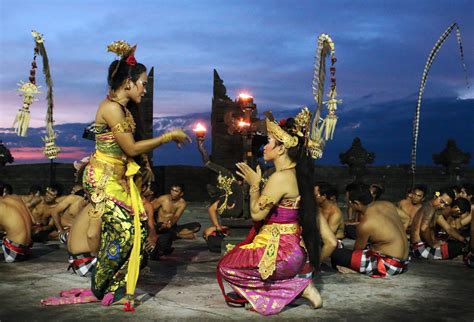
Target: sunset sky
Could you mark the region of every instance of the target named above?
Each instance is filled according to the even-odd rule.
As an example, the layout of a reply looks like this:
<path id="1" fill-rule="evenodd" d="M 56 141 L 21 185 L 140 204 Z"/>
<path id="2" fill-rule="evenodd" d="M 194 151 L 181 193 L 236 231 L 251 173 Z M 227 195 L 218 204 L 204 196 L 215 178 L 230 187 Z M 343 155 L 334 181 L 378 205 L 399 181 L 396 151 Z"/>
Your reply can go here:
<path id="1" fill-rule="evenodd" d="M 268 110 L 281 111 L 314 104 L 311 88 L 316 41 L 319 34 L 328 33 L 335 42 L 338 92 L 344 103 L 339 106 L 340 126 L 336 131 L 336 138 L 341 134 L 346 140 L 335 145 L 339 150 L 348 148 L 354 136 L 362 136 L 362 142 L 372 142 L 382 150 L 388 136 L 403 132 L 403 150 L 410 150 L 411 127 L 421 75 L 430 50 L 444 30 L 455 21 L 460 26 L 469 81 L 473 83 L 474 57 L 474 1 L 249 1 L 49 1 L 0 0 L 0 116 L 0 140 L 10 144 L 2 135 L 8 130 L 22 101 L 17 92 L 17 82 L 28 79 L 34 44 L 30 31 L 34 29 L 44 34 L 54 85 L 55 119 L 57 124 L 92 122 L 98 104 L 107 92 L 106 72 L 115 55 L 106 52 L 106 47 L 111 41 L 122 39 L 137 45 L 136 59 L 147 66 L 155 68 L 154 116 L 163 117 L 210 112 L 212 95 L 212 78 L 214 67 L 224 80 L 229 96 L 234 99 L 242 90 L 253 95 L 260 111 Z M 432 67 L 424 95 L 429 104 L 423 104 L 421 133 L 434 133 L 438 122 L 437 146 L 426 151 L 439 152 L 449 137 L 454 137 L 462 149 L 473 152 L 474 88 L 467 89 L 454 32 L 446 41 Z M 37 77 L 44 90 L 31 109 L 31 127 L 43 127 L 46 110 L 45 89 L 40 62 Z M 383 121 L 393 122 L 403 119 L 396 133 L 381 133 L 373 126 L 383 129 Z M 463 115 L 450 111 L 454 116 L 447 122 L 445 114 L 450 105 L 463 107 Z M 392 162 L 410 162 L 408 155 Z M 22 148 L 28 148 L 28 137 L 21 142 Z M 402 148 L 389 143 L 385 149 Z M 462 100 L 471 103 L 459 105 Z"/>

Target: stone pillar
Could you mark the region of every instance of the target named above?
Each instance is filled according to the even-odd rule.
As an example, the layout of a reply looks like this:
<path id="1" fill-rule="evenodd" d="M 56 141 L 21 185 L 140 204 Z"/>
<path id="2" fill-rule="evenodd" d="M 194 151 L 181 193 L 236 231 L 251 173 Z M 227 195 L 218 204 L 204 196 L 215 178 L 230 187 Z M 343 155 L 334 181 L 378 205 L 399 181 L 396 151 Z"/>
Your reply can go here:
<path id="1" fill-rule="evenodd" d="M 219 76 L 216 70 L 214 70 L 214 80 L 212 106 L 211 120 L 212 132 L 212 142 L 211 161 L 231 170 L 235 169 L 235 163 L 242 161 L 243 149 L 243 138 L 237 130 L 236 120 L 244 117 L 244 113 L 237 103 L 231 100 L 226 93 L 226 88 L 223 84 L 223 80 Z"/>
<path id="2" fill-rule="evenodd" d="M 153 112 L 154 80 L 154 67 L 152 67 L 148 75 L 146 90 L 146 94 L 142 99 L 140 106 L 142 117 L 143 122 L 144 138 L 147 139 L 153 137 Z M 151 167 L 153 164 L 152 156 L 153 157 L 152 151 L 148 153 Z"/>
<path id="3" fill-rule="evenodd" d="M 463 173 L 462 169 L 464 164 L 468 164 L 471 157 L 470 153 L 464 152 L 458 148 L 456 143 L 454 139 L 449 139 L 444 150 L 437 154 L 433 154 L 432 157 L 435 164 L 444 166 L 446 170 L 446 174 L 453 176 L 460 177 Z"/>

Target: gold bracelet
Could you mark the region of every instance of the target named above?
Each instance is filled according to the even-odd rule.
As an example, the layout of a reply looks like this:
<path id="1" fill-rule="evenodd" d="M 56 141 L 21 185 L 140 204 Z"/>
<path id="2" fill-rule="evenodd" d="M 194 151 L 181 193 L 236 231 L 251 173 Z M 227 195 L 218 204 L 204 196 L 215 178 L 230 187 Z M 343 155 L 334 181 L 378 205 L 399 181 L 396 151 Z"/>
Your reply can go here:
<path id="1" fill-rule="evenodd" d="M 252 184 L 250 187 L 249 192 L 251 193 L 260 192 L 260 187 L 259 183 L 255 184 Z"/>
<path id="2" fill-rule="evenodd" d="M 162 143 L 163 144 L 164 144 L 171 141 L 172 139 L 172 135 L 168 132 L 160 136 Z"/>

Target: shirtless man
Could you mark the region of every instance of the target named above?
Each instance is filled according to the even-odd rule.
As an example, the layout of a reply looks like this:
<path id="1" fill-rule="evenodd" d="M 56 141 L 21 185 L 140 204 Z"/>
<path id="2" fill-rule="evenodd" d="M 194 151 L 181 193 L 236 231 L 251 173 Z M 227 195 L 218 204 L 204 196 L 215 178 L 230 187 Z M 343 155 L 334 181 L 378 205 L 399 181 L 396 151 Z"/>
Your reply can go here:
<path id="1" fill-rule="evenodd" d="M 183 198 L 184 192 L 184 186 L 181 184 L 176 184 L 171 187 L 169 194 L 163 195 L 152 202 L 153 207 L 155 212 L 158 211 L 158 218 L 157 223 L 160 227 L 160 231 L 171 229 L 175 231 L 178 238 L 189 239 L 195 238 L 195 233 L 199 231 L 202 226 L 197 222 L 181 225 L 177 225 L 177 224 L 183 213 L 186 207 L 186 203 Z"/>
<path id="2" fill-rule="evenodd" d="M 316 203 L 319 209 L 319 214 L 323 216 L 326 220 L 332 232 L 336 237 L 338 241 L 338 247 L 343 247 L 342 240 L 345 236 L 344 235 L 344 224 L 342 212 L 337 204 L 337 190 L 333 187 L 327 183 L 321 182 L 314 187 L 314 191 Z"/>
<path id="3" fill-rule="evenodd" d="M 72 224 L 76 215 L 88 204 L 84 196 L 84 190 L 72 190 L 76 193 L 65 196 L 55 207 L 51 209 L 50 214 L 53 219 L 58 232 L 59 239 L 64 243 L 66 242 L 65 233 L 66 231 Z"/>
<path id="4" fill-rule="evenodd" d="M 448 218 L 446 218 L 451 227 L 458 230 L 463 229 L 471 223 L 472 214 L 471 213 L 471 209 L 472 205 L 468 199 L 462 197 L 458 197 L 451 205 L 451 210 L 449 214 Z M 467 232 L 467 236 L 469 236 L 469 232 Z M 465 231 L 461 232 L 462 233 Z"/>
<path id="5" fill-rule="evenodd" d="M 156 185 L 152 187 L 151 186 L 145 186 L 142 190 L 142 199 L 145 211 L 147 215 L 148 230 L 147 241 L 146 239 L 145 249 L 150 255 L 151 259 L 154 259 L 154 251 L 156 247 L 158 239 L 158 236 L 156 228 L 156 224 L 154 216 L 154 211 L 153 207 L 152 202 L 155 198 Z"/>
<path id="6" fill-rule="evenodd" d="M 470 233 L 471 238 L 470 239 L 470 252 L 467 254 L 466 255 L 464 260 L 465 260 L 467 266 L 471 268 L 474 268 L 474 237 L 473 239 L 474 233 L 474 216 L 471 216 Z"/>
<path id="7" fill-rule="evenodd" d="M 401 221 L 397 213 L 396 207 L 392 203 L 385 201 L 373 201 L 373 197 L 368 189 L 353 190 L 349 194 L 349 200 L 352 208 L 360 213 L 361 220 L 357 227 L 357 237 L 353 251 L 344 248 L 335 250 L 332 256 L 332 262 L 333 266 L 343 273 L 353 272 L 354 271 L 374 277 L 384 277 L 387 275 L 397 275 L 406 272 L 408 264 L 408 257 L 409 249 L 407 241 L 407 237 Z M 366 249 L 368 241 L 370 243 L 369 248 Z"/>
<path id="8" fill-rule="evenodd" d="M 399 215 L 401 218 L 403 223 L 406 228 L 410 227 L 414 217 L 416 213 L 422 206 L 426 195 L 427 189 L 426 185 L 419 184 L 414 186 L 408 194 L 406 198 L 399 201 L 397 205 L 400 210 Z"/>
<path id="9" fill-rule="evenodd" d="M 89 215 L 89 211 L 92 207 L 89 203 L 87 206 L 83 207 L 75 217 L 67 236 L 67 245 L 69 258 L 68 260 L 70 264 L 68 270 L 71 269 L 77 274 L 81 276 L 89 276 L 93 267 L 96 263 L 96 259 L 95 255 L 98 253 L 100 245 L 101 219 L 99 218 L 91 218 Z"/>
<path id="10" fill-rule="evenodd" d="M 5 262 L 10 263 L 27 259 L 31 253 L 32 244 L 31 237 L 31 229 L 32 223 L 28 208 L 25 205 L 19 196 L 12 195 L 8 195 L 4 197 L 0 197 L 0 226 L 2 226 L 6 233 L 6 234 L 3 238 L 2 246 Z"/>
<path id="11" fill-rule="evenodd" d="M 184 186 L 181 184 L 176 184 L 171 187 L 170 193 L 161 196 L 153 201 L 152 204 L 155 212 L 158 212 L 156 228 L 158 234 L 159 234 L 157 247 L 160 255 L 161 253 L 165 255 L 172 252 L 171 242 L 176 238 L 191 239 L 195 239 L 195 234 L 200 230 L 201 226 L 199 223 L 195 222 L 189 223 L 182 225 L 177 224 L 183 213 L 186 207 L 186 203 L 183 198 L 184 192 Z"/>
<path id="12" fill-rule="evenodd" d="M 22 196 L 21 197 L 23 201 L 30 211 L 37 205 L 42 201 L 41 192 L 41 187 L 37 185 L 32 185 L 29 189 L 29 191 L 28 195 Z"/>
<path id="13" fill-rule="evenodd" d="M 465 245 L 465 238 L 457 232 L 458 231 L 450 226 L 442 214 L 442 211 L 436 211 L 447 207 L 452 203 L 455 198 L 454 190 L 447 188 L 436 192 L 434 198 L 426 203 L 419 209 L 414 218 L 411 228 L 410 234 L 411 250 L 413 257 L 429 259 L 451 259 L 461 254 Z M 455 240 L 440 241 L 435 239 L 435 228 L 436 224 L 446 231 L 449 236 Z"/>

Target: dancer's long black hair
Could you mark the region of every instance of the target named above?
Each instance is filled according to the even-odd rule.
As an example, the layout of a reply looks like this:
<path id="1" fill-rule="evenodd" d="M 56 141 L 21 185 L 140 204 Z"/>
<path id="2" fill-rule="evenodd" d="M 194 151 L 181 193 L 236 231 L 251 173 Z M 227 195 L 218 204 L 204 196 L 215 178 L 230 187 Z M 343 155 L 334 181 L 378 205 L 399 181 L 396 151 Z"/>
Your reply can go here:
<path id="1" fill-rule="evenodd" d="M 314 160 L 308 155 L 303 138 L 299 138 L 299 142 L 298 146 L 288 149 L 288 155 L 291 160 L 297 163 L 296 170 L 296 174 L 299 192 L 301 197 L 301 203 L 299 211 L 299 221 L 303 229 L 302 236 L 308 253 L 309 259 L 315 270 L 318 270 L 320 265 L 321 243 L 321 238 L 319 226 L 319 216 L 315 201 L 313 184 L 314 168 Z M 288 118 L 284 125 L 280 125 L 282 129 L 292 134 L 294 126 L 294 118 Z"/>
<path id="2" fill-rule="evenodd" d="M 121 86 L 129 78 L 134 84 L 138 80 L 141 74 L 146 71 L 145 65 L 138 63 L 135 65 L 130 65 L 126 63 L 128 56 L 125 56 L 119 60 L 116 60 L 111 63 L 109 67 L 107 80 L 111 94 Z M 134 136 L 135 141 L 139 141 L 145 139 L 145 135 L 143 123 L 143 119 L 139 108 L 137 104 L 130 100 L 126 107 L 132 115 L 136 124 L 136 130 Z"/>

